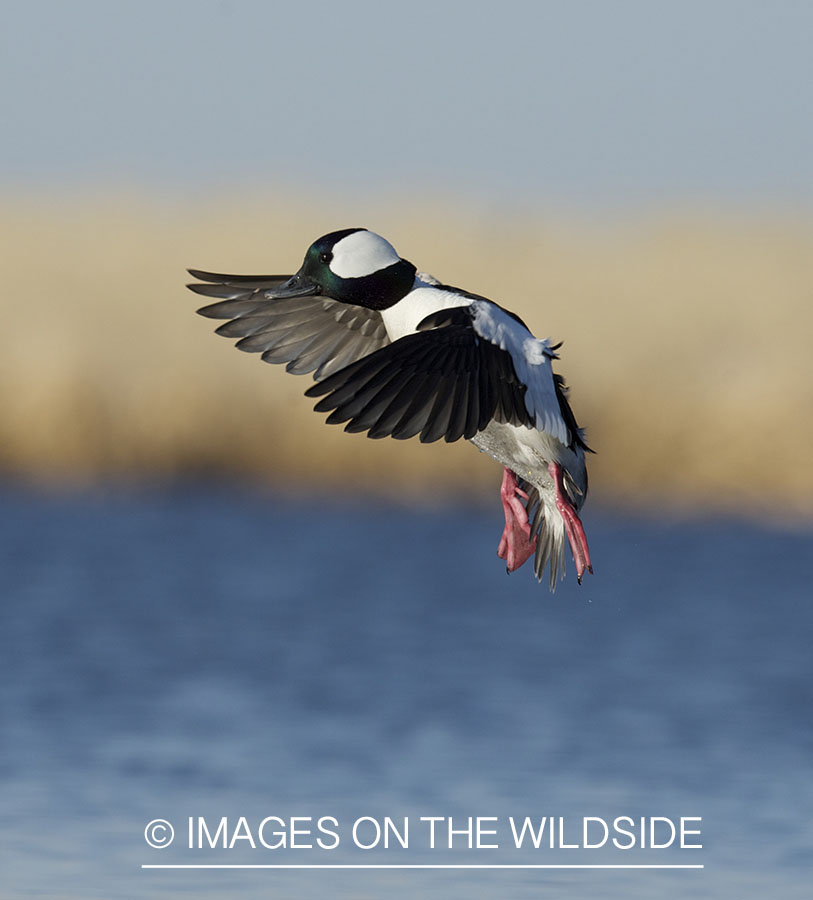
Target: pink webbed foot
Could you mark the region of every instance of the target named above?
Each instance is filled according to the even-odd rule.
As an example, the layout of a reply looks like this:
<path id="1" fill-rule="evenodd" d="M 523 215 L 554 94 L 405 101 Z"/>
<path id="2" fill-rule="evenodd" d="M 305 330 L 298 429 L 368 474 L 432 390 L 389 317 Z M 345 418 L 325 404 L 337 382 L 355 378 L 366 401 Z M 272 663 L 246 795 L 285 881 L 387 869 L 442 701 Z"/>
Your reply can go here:
<path id="1" fill-rule="evenodd" d="M 524 564 L 535 551 L 537 538 L 530 539 L 530 526 L 526 510 L 521 499 L 527 500 L 527 494 L 519 489 L 514 473 L 506 466 L 500 491 L 505 517 L 505 526 L 497 551 L 498 557 L 505 560 L 507 572 L 512 572 Z"/>
<path id="2" fill-rule="evenodd" d="M 580 584 L 585 571 L 593 573 L 587 540 L 583 526 L 575 509 L 565 491 L 561 466 L 556 463 L 548 463 L 548 470 L 554 482 L 556 504 L 562 518 L 577 570 L 577 579 Z"/>

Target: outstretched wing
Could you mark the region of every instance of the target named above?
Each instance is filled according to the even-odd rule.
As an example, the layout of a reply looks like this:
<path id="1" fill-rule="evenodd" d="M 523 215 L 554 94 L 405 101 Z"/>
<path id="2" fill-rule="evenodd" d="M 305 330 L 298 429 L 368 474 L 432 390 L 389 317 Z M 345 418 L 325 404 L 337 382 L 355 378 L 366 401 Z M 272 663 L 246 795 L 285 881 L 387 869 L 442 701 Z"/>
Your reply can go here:
<path id="1" fill-rule="evenodd" d="M 220 301 L 199 309 L 198 313 L 209 318 L 230 320 L 215 331 L 222 336 L 239 339 L 236 346 L 243 351 L 261 353 L 264 362 L 286 364 L 286 370 L 294 374 L 314 373 L 314 378 L 320 380 L 390 343 L 380 313 L 364 307 L 345 304 L 324 296 L 277 298 L 270 296 L 292 276 L 240 276 L 211 273 L 190 269 L 190 274 L 201 281 L 187 286 L 196 293 Z"/>
<path id="2" fill-rule="evenodd" d="M 443 327 L 433 327 L 436 318 L 430 315 L 419 327 L 428 329 L 407 335 L 324 379 L 305 392 L 308 397 L 326 396 L 315 405 L 316 411 L 331 412 L 326 421 L 331 424 L 346 422 L 345 431 L 367 432 L 369 437 L 406 439 L 419 434 L 421 442 L 432 442 L 443 438 L 448 442 L 472 437 L 492 420 L 530 426 L 532 422 L 525 403 L 525 386 L 517 377 L 510 354 L 480 338 L 473 329 L 470 317 L 443 318 Z"/>

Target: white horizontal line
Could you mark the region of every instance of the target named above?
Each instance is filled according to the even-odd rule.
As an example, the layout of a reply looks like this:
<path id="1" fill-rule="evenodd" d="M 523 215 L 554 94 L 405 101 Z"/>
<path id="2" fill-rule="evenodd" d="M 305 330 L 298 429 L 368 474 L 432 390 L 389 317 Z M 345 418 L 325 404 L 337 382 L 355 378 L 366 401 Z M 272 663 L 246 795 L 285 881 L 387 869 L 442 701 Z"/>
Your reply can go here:
<path id="1" fill-rule="evenodd" d="M 704 864 L 312 864 L 142 864 L 141 869 L 353 869 L 357 870 L 370 869 L 704 869 Z"/>

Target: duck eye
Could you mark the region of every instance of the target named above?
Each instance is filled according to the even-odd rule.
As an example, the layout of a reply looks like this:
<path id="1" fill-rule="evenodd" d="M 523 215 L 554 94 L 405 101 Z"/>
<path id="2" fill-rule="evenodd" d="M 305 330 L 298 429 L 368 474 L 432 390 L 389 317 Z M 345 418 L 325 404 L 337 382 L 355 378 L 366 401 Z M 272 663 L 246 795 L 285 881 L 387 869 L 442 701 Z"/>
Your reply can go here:
<path id="1" fill-rule="evenodd" d="M 320 261 L 325 264 L 329 264 L 333 258 L 333 253 L 329 251 L 320 253 Z"/>

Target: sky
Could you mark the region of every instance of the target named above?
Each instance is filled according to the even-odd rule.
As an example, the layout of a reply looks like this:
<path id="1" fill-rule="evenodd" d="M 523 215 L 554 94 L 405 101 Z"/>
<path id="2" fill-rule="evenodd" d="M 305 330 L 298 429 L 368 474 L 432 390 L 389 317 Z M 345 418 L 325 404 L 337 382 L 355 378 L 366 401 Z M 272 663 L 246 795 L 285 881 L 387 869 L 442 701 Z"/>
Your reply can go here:
<path id="1" fill-rule="evenodd" d="M 421 191 L 586 210 L 645 206 L 770 207 L 808 211 L 813 203 L 813 3 L 706 0 L 702 2 L 443 2 L 273 2 L 222 0 L 139 2 L 31 2 L 6 3 L 0 45 L 0 104 L 4 136 L 0 144 L 0 191 L 6 194 L 125 186 L 174 194 L 203 194 L 232 186 L 340 192 Z"/>

